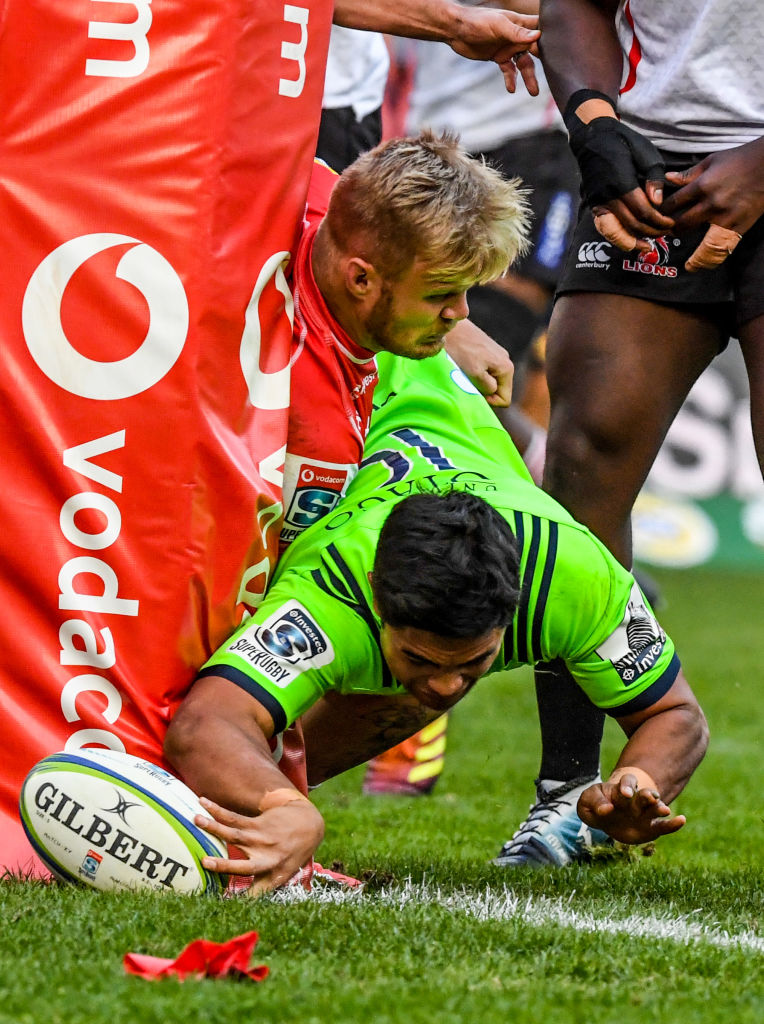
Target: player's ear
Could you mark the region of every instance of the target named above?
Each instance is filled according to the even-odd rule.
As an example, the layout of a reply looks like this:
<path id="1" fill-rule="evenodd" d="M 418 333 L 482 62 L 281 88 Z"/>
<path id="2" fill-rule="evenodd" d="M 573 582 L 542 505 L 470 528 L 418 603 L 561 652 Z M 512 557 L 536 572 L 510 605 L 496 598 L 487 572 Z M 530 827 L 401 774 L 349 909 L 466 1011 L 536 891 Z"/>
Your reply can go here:
<path id="1" fill-rule="evenodd" d="M 373 608 L 375 614 L 380 615 L 375 594 L 374 593 L 374 583 L 373 574 L 371 571 L 367 571 L 367 577 L 369 582 L 372 590 Z"/>
<path id="2" fill-rule="evenodd" d="M 370 299 L 375 300 L 381 288 L 381 277 L 372 264 L 360 257 L 348 257 L 345 263 L 344 274 L 345 287 L 350 295 L 354 298 L 362 301 Z"/>

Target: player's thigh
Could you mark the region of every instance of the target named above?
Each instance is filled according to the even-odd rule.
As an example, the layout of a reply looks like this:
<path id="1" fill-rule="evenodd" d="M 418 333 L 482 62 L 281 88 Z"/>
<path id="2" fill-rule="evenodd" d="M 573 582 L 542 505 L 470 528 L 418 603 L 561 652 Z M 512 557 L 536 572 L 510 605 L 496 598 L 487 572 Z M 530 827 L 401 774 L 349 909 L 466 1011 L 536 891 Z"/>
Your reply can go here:
<path id="1" fill-rule="evenodd" d="M 735 275 L 735 293 L 738 334 L 749 377 L 751 397 L 751 415 L 754 437 L 760 464 L 764 470 L 764 216 L 746 234 L 730 259 Z"/>
<path id="2" fill-rule="evenodd" d="M 760 467 L 764 474 L 764 313 L 739 327 L 739 338 L 746 365 L 749 380 L 752 430 Z"/>
<path id="3" fill-rule="evenodd" d="M 710 311 L 668 306 L 628 296 L 591 292 L 563 295 L 556 303 L 548 335 L 547 370 L 551 402 L 551 414 L 544 487 L 617 551 L 633 503 L 671 423 L 695 380 L 718 351 L 726 335 Z"/>
<path id="4" fill-rule="evenodd" d="M 411 696 L 343 695 L 330 691 L 301 717 L 305 742 L 308 784 L 314 786 L 359 764 L 396 745 L 439 717 L 441 713 L 425 708 Z"/>

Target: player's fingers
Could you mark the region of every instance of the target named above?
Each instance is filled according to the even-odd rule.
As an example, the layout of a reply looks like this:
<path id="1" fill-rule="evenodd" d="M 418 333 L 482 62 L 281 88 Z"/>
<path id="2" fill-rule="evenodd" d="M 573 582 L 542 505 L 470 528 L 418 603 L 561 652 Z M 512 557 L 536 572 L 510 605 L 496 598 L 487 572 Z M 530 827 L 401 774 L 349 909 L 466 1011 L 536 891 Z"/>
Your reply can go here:
<path id="1" fill-rule="evenodd" d="M 594 207 L 593 211 L 595 228 L 607 241 L 624 251 L 631 251 L 638 247 L 640 240 L 623 226 L 614 213 L 603 207 Z M 648 243 L 643 243 L 645 249 L 649 248 Z"/>
<path id="2" fill-rule="evenodd" d="M 491 406 L 505 408 L 510 405 L 512 392 L 512 374 L 508 378 L 496 371 L 488 370 L 471 378 L 473 384 Z"/>
<path id="3" fill-rule="evenodd" d="M 496 408 L 507 408 L 511 405 L 512 389 L 512 382 L 505 384 L 499 381 L 496 388 L 492 392 L 486 396 L 486 401 L 492 406 Z"/>
<path id="4" fill-rule="evenodd" d="M 252 861 L 245 859 L 237 859 L 217 858 L 206 856 L 202 858 L 201 863 L 204 868 L 219 873 L 241 875 L 245 876 L 252 875 L 255 869 Z"/>
<path id="5" fill-rule="evenodd" d="M 205 797 L 201 797 L 200 802 L 210 815 L 217 822 L 221 824 L 235 826 L 241 824 L 243 820 L 250 820 L 241 815 L 226 808 Z"/>
<path id="6" fill-rule="evenodd" d="M 496 378 L 488 368 L 479 372 L 468 374 L 469 379 L 474 386 L 483 396 L 487 398 L 493 395 L 497 391 L 498 383 Z"/>
<path id="7" fill-rule="evenodd" d="M 692 272 L 702 269 L 708 269 L 720 265 L 734 250 L 743 237 L 739 232 L 715 224 L 711 224 L 699 245 L 689 258 L 685 264 L 685 269 Z"/>
<path id="8" fill-rule="evenodd" d="M 631 230 L 613 213 L 604 207 L 594 207 L 594 225 L 605 240 L 625 252 L 631 252 L 635 249 L 645 252 L 649 252 L 650 246 L 636 231 Z"/>
<path id="9" fill-rule="evenodd" d="M 695 164 L 683 171 L 667 171 L 666 180 L 676 188 L 663 205 L 663 211 L 671 216 L 678 210 L 696 203 L 703 198 L 701 187 L 695 183 L 704 171 L 704 164 Z"/>
<path id="10" fill-rule="evenodd" d="M 286 885 L 293 879 L 297 885 L 299 876 L 295 874 L 300 871 L 300 865 L 281 862 L 266 868 L 261 867 L 253 872 L 253 881 L 246 893 L 249 896 L 257 896 Z M 298 882 L 309 889 L 309 883 Z"/>
<path id="11" fill-rule="evenodd" d="M 654 235 L 670 232 L 675 224 L 672 219 L 659 211 L 653 206 L 644 190 L 639 188 L 631 191 L 608 204 L 609 209 L 616 214 L 623 225 L 637 235 Z"/>
<path id="12" fill-rule="evenodd" d="M 244 896 L 251 899 L 256 899 L 271 891 L 276 887 L 261 880 L 253 882 L 245 892 Z"/>
<path id="13" fill-rule="evenodd" d="M 227 844 L 242 845 L 246 844 L 248 840 L 240 828 L 230 826 L 221 823 L 215 819 L 197 815 L 194 820 L 197 825 L 204 830 L 222 840 Z"/>
<path id="14" fill-rule="evenodd" d="M 587 824 L 591 825 L 596 824 L 597 820 L 612 813 L 615 809 L 613 802 L 605 792 L 602 785 L 595 785 L 586 790 L 579 799 L 577 806 L 577 812 L 580 818 Z"/>
<path id="15" fill-rule="evenodd" d="M 629 802 L 638 790 L 638 778 L 632 773 L 626 771 L 615 783 L 611 784 L 616 795 Z"/>
<path id="16" fill-rule="evenodd" d="M 651 828 L 655 836 L 666 835 L 674 833 L 681 829 L 686 823 L 686 817 L 683 815 L 678 815 L 670 818 L 656 818 L 651 823 Z"/>
<path id="17" fill-rule="evenodd" d="M 492 404 L 502 407 L 508 407 L 511 403 L 514 379 L 514 363 L 507 354 L 506 359 L 498 366 L 494 365 L 488 368 L 494 386 L 491 390 L 490 395 L 493 400 Z"/>
<path id="18" fill-rule="evenodd" d="M 496 59 L 496 63 L 498 64 L 503 76 L 506 90 L 510 93 L 515 93 L 517 74 L 517 68 L 513 59 L 509 57 L 505 59 Z"/>
<path id="19" fill-rule="evenodd" d="M 541 34 L 538 30 L 538 23 L 539 19 L 537 14 L 513 12 L 504 12 L 505 16 L 511 23 L 524 29 L 531 30 L 531 34 L 537 38 Z M 526 32 L 522 35 L 528 35 Z"/>
<path id="20" fill-rule="evenodd" d="M 663 201 L 664 185 L 664 179 L 662 175 L 659 177 L 650 177 L 646 180 L 645 189 L 646 194 L 650 202 L 655 206 L 660 206 Z"/>
<path id="21" fill-rule="evenodd" d="M 697 164 L 683 170 L 666 172 L 665 177 L 666 181 L 675 186 L 681 188 L 695 181 L 703 172 L 704 168 L 702 164 Z"/>
<path id="22" fill-rule="evenodd" d="M 535 64 L 531 55 L 527 53 L 517 55 L 514 60 L 515 64 L 521 75 L 527 91 L 532 96 L 539 96 L 539 85 L 536 75 Z"/>
<path id="23" fill-rule="evenodd" d="M 661 800 L 658 792 L 654 790 L 646 788 L 635 790 L 633 801 L 634 806 L 638 812 L 643 813 L 656 814 L 663 817 L 671 812 L 665 803 Z"/>

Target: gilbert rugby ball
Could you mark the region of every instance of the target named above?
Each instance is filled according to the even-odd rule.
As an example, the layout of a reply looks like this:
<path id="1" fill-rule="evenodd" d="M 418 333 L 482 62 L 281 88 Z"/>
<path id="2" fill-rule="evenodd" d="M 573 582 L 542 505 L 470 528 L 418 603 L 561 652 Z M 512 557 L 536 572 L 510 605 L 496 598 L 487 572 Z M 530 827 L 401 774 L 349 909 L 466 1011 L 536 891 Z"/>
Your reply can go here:
<path id="1" fill-rule="evenodd" d="M 228 857 L 225 843 L 194 825 L 194 815 L 205 812 L 194 793 L 177 778 L 149 761 L 125 753 L 88 747 L 75 753 L 59 752 L 39 761 L 26 776 L 20 795 L 20 816 L 27 835 L 39 858 L 57 878 L 103 890 L 146 888 L 179 892 L 221 892 L 227 881 L 225 876 L 205 870 L 200 863 L 203 856 Z"/>

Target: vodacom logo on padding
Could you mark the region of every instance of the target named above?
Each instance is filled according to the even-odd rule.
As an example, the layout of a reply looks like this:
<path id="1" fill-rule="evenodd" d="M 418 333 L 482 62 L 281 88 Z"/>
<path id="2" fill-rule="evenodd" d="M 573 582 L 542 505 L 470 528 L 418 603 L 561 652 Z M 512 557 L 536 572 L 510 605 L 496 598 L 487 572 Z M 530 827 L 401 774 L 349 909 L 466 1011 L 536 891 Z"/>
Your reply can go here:
<path id="1" fill-rule="evenodd" d="M 22 325 L 27 346 L 36 364 L 49 379 L 68 392 L 88 399 L 111 400 L 127 398 L 145 391 L 162 379 L 178 359 L 187 338 L 189 323 L 188 301 L 181 279 L 168 261 L 152 247 L 130 236 L 112 233 L 94 233 L 71 239 L 50 253 L 35 270 L 26 289 L 22 307 Z M 132 354 L 120 360 L 100 361 L 84 356 L 72 345 L 61 324 L 61 305 L 65 291 L 74 273 L 95 255 L 116 246 L 133 243 L 117 264 L 116 276 L 132 285 L 141 292 L 149 308 L 149 326 L 145 338 Z"/>

